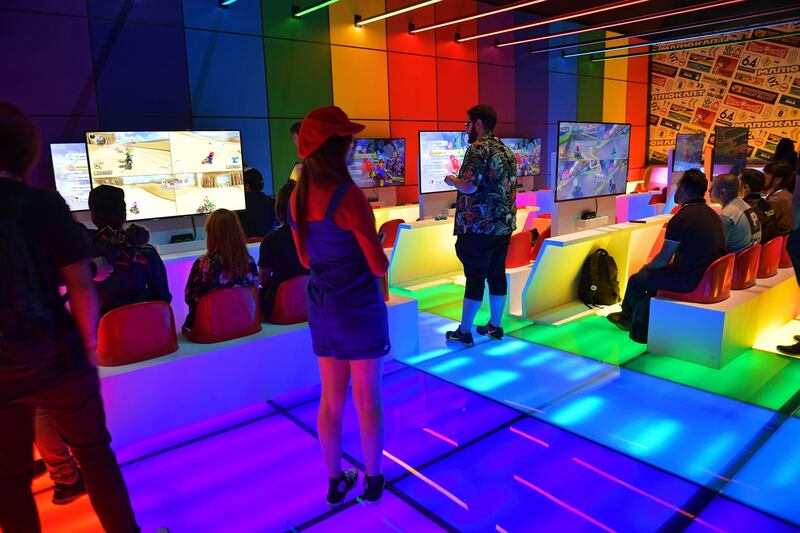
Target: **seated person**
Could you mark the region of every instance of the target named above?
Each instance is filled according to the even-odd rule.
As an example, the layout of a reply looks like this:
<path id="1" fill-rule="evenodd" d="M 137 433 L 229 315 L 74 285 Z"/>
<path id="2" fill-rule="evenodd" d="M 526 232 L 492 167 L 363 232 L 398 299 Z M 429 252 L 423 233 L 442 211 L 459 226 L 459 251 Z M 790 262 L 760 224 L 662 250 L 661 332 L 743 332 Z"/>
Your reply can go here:
<path id="1" fill-rule="evenodd" d="M 128 228 L 122 229 L 127 213 L 123 189 L 107 185 L 101 185 L 91 190 L 88 201 L 92 221 L 98 229 L 91 238 L 91 252 L 94 258 L 104 258 L 112 269 L 110 275 L 103 278 L 95 277 L 101 315 L 115 308 L 134 303 L 149 301 L 158 301 L 171 302 L 172 297 L 169 291 L 165 266 L 155 248 L 149 244 L 149 231 L 144 227 L 132 224 Z"/>
<path id="2" fill-rule="evenodd" d="M 757 212 L 761 226 L 761 242 L 766 243 L 777 235 L 777 220 L 775 210 L 764 198 L 761 194 L 763 190 L 765 182 L 765 178 L 762 172 L 754 169 L 744 169 L 739 177 L 741 187 L 740 192 L 743 200 L 747 203 Z"/>
<path id="3" fill-rule="evenodd" d="M 281 225 L 278 229 L 266 235 L 262 241 L 260 248 L 258 266 L 262 289 L 262 310 L 265 317 L 269 317 L 274 303 L 274 299 L 278 286 L 285 281 L 295 276 L 308 275 L 309 271 L 300 264 L 290 227 L 287 223 L 287 217 L 290 197 L 296 185 L 295 181 L 289 181 L 277 192 L 276 215 Z"/>
<path id="4" fill-rule="evenodd" d="M 264 181 L 262 174 L 255 168 L 247 167 L 244 172 L 245 210 L 238 212 L 240 221 L 247 238 L 254 237 L 262 237 L 273 230 L 275 225 L 275 200 L 263 193 Z"/>
<path id="5" fill-rule="evenodd" d="M 778 228 L 777 229 L 779 236 L 788 233 L 792 228 L 792 191 L 794 187 L 794 169 L 785 161 L 781 160 L 767 164 L 764 169 L 765 178 L 766 178 L 765 190 L 767 194 L 767 200 L 774 208 L 776 215 Z"/>
<path id="6" fill-rule="evenodd" d="M 644 299 L 653 296 L 657 290 L 662 289 L 679 292 L 689 292 L 694 290 L 710 264 L 725 253 L 725 236 L 720 218 L 715 211 L 708 206 L 704 198 L 708 182 L 701 170 L 693 169 L 684 172 L 674 194 L 674 200 L 681 208 L 667 223 L 664 243 L 656 257 L 639 272 L 630 277 L 622 304 L 622 311 L 609 314 L 607 318 L 621 329 L 628 331 L 635 308 Z"/>
<path id="7" fill-rule="evenodd" d="M 740 198 L 740 186 L 739 179 L 732 174 L 722 174 L 713 179 L 710 195 L 711 199 L 722 206 L 719 216 L 723 224 L 726 240 L 726 251 L 732 253 L 736 253 L 760 242 L 761 238 L 761 226 L 757 212 L 750 205 Z"/>
<path id="8" fill-rule="evenodd" d="M 193 326 L 196 306 L 200 298 L 218 289 L 234 287 L 258 287 L 258 271 L 255 263 L 248 253 L 243 230 L 235 213 L 226 209 L 216 209 L 208 218 L 205 225 L 207 249 L 207 253 L 201 256 L 194 262 L 185 290 L 185 299 L 189 309 L 183 328 L 191 330 Z"/>

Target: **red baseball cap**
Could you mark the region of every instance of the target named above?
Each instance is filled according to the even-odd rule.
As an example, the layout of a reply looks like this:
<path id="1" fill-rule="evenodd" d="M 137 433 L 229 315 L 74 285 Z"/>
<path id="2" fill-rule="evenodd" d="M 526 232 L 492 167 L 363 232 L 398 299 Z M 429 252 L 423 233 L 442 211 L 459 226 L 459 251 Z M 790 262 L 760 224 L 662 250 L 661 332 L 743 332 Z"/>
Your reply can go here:
<path id="1" fill-rule="evenodd" d="M 313 110 L 303 119 L 299 134 L 298 156 L 305 158 L 313 153 L 326 141 L 333 135 L 348 136 L 357 134 L 365 129 L 365 125 L 351 122 L 343 110 L 335 106 L 329 106 Z"/>

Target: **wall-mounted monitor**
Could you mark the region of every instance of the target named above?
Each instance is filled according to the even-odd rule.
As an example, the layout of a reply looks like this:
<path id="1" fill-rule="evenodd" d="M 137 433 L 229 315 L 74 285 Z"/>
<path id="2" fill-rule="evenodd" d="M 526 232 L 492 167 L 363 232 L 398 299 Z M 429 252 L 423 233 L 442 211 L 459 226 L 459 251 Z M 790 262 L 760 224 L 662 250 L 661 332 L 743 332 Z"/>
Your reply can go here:
<path id="1" fill-rule="evenodd" d="M 419 131 L 419 185 L 421 194 L 452 191 L 456 189 L 444 183 L 444 178 L 449 175 L 458 175 L 464 155 L 469 145 L 467 133 L 463 131 Z"/>
<path id="2" fill-rule="evenodd" d="M 400 186 L 405 184 L 405 157 L 406 153 L 405 144 L 405 139 L 399 138 L 357 138 L 355 143 L 353 159 L 348 168 L 352 178 L 359 188 L 365 188 L 393 186 Z"/>
<path id="3" fill-rule="evenodd" d="M 705 135 L 701 133 L 697 134 L 677 134 L 672 165 L 672 170 L 681 172 L 692 169 L 698 169 L 703 170 L 703 152 Z"/>
<path id="4" fill-rule="evenodd" d="M 91 189 L 91 185 L 87 159 L 86 147 L 84 143 L 55 143 L 50 145 L 56 189 L 66 202 L 71 211 L 88 210 L 88 196 Z"/>
<path id="5" fill-rule="evenodd" d="M 128 220 L 159 218 L 209 213 L 217 208 L 240 210 L 245 208 L 241 140 L 240 132 L 236 130 L 224 131 L 183 131 L 175 132 L 161 131 L 139 132 L 86 132 L 86 139 L 92 188 L 105 183 L 124 189 Z"/>
<path id="6" fill-rule="evenodd" d="M 623 194 L 626 190 L 631 124 L 607 123 L 558 122 L 558 146 L 556 172 L 555 201 L 564 201 Z"/>
<path id="7" fill-rule="evenodd" d="M 714 134 L 714 145 L 712 159 L 712 171 L 714 175 L 725 173 L 731 173 L 738 174 L 746 165 L 748 153 L 748 143 L 749 129 L 738 127 L 726 127 L 716 126 Z"/>
<path id="8" fill-rule="evenodd" d="M 541 170 L 541 147 L 542 143 L 540 138 L 504 138 L 500 140 L 509 147 L 514 152 L 517 162 L 517 177 L 540 175 Z"/>

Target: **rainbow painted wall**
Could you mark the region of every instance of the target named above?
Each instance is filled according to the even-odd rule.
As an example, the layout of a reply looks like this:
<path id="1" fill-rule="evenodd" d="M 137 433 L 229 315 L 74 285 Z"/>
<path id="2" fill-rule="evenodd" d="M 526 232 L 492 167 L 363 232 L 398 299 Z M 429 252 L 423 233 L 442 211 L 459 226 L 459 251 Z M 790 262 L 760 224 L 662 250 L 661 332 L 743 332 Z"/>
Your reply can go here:
<path id="1" fill-rule="evenodd" d="M 449 0 L 358 29 L 353 24 L 354 13 L 365 17 L 410 4 L 417 0 L 344 0 L 298 20 L 291 17 L 291 0 L 240 0 L 228 9 L 220 9 L 214 0 L 5 0 L 0 8 L 0 67 L 4 73 L 0 99 L 13 102 L 35 117 L 45 142 L 81 142 L 85 130 L 212 129 L 217 128 L 242 129 L 245 162 L 262 170 L 272 190 L 284 183 L 296 158 L 287 128 L 312 108 L 335 103 L 368 126 L 365 135 L 406 137 L 409 141 L 407 185 L 398 191 L 399 202 L 417 201 L 417 134 L 420 129 L 462 129 L 466 109 L 478 102 L 494 105 L 500 118 L 497 134 L 543 137 L 543 154 L 554 151 L 558 120 L 630 122 L 633 126 L 630 180 L 638 179 L 644 165 L 647 119 L 648 59 L 642 58 L 590 63 L 586 58 L 563 59 L 559 52 L 528 55 L 526 46 L 495 49 L 492 38 L 457 44 L 453 33 L 470 34 L 536 19 L 525 13 L 506 13 L 412 36 L 407 32 L 410 21 L 419 26 L 494 7 L 466 0 Z M 40 186 L 53 186 L 47 150 L 31 179 Z M 517 33 L 516 37 L 548 33 L 578 26 L 562 23 Z M 538 187 L 547 184 L 549 157 L 545 156 Z M 586 41 L 602 35 L 591 31 L 580 36 Z M 296 0 L 302 7 L 313 3 L 309 0 Z"/>

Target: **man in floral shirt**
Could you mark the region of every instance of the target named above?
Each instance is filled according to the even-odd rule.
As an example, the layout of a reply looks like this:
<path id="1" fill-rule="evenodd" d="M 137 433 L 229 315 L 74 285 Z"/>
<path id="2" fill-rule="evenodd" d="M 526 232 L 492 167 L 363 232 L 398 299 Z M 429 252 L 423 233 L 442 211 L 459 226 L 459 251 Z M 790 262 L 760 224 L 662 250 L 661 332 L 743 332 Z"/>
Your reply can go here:
<path id="1" fill-rule="evenodd" d="M 485 281 L 489 284 L 491 315 L 488 324 L 475 328 L 478 333 L 499 340 L 503 335 L 501 322 L 507 291 L 505 264 L 511 234 L 516 228 L 516 156 L 492 133 L 498 119 L 495 110 L 488 105 L 477 105 L 468 111 L 465 126 L 470 144 L 457 176 L 449 176 L 444 180 L 458 190 L 455 222 L 456 252 L 464 267 L 466 282 L 461 324 L 456 330 L 446 333 L 447 342 L 457 342 L 467 345 L 473 345 L 472 330 L 473 321 L 482 303 Z"/>

